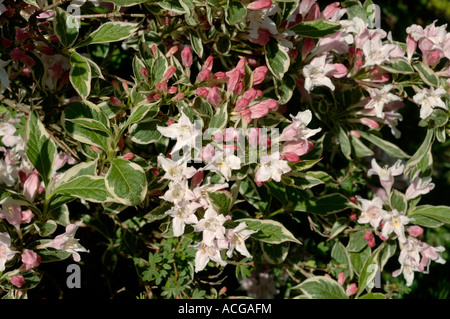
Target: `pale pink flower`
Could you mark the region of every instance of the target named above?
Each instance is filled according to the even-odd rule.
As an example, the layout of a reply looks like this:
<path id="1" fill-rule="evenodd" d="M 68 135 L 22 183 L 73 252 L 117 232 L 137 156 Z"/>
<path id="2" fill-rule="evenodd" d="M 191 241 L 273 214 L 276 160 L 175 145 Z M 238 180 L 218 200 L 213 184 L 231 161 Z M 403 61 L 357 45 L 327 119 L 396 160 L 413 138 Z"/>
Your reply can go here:
<path id="1" fill-rule="evenodd" d="M 195 272 L 198 272 L 204 269 L 210 260 L 215 262 L 222 266 L 226 266 L 227 263 L 223 260 L 220 253 L 220 248 L 215 240 L 212 245 L 209 246 L 202 241 L 193 247 L 197 250 L 195 257 Z"/>
<path id="2" fill-rule="evenodd" d="M 405 193 L 406 199 L 412 199 L 424 194 L 426 194 L 433 190 L 435 186 L 434 183 L 431 183 L 431 177 L 419 178 L 420 170 L 419 170 L 415 172 L 415 173 L 411 183 L 407 189 Z"/>
<path id="3" fill-rule="evenodd" d="M 25 280 L 23 276 L 21 275 L 15 275 L 11 277 L 11 283 L 15 286 L 19 288 L 20 288 L 25 284 Z"/>
<path id="4" fill-rule="evenodd" d="M 335 87 L 331 80 L 327 75 L 332 71 L 333 71 L 337 68 L 332 64 L 327 63 L 327 56 L 328 55 L 324 54 L 311 60 L 309 64 L 305 65 L 302 72 L 305 78 L 304 88 L 309 92 L 318 86 L 325 86 L 329 88 L 334 91 Z"/>
<path id="5" fill-rule="evenodd" d="M 4 232 L 0 233 L 0 272 L 3 272 L 5 269 L 5 265 L 7 261 L 11 260 L 18 251 L 13 251 L 11 248 L 11 239 L 8 233 L 7 232 Z"/>
<path id="6" fill-rule="evenodd" d="M 25 250 L 24 250 L 21 256 L 21 259 L 23 263 L 22 268 L 27 271 L 35 268 L 39 266 L 41 262 L 41 258 L 38 254 L 31 250 L 27 249 Z"/>
<path id="7" fill-rule="evenodd" d="M 384 86 L 381 90 L 376 88 L 368 88 L 371 99 L 365 106 L 365 108 L 370 109 L 375 109 L 375 115 L 380 118 L 384 118 L 384 114 L 383 110 L 384 106 L 391 102 L 396 101 L 401 101 L 402 99 L 396 95 L 389 92 L 395 87 L 391 84 L 389 84 Z"/>
<path id="8" fill-rule="evenodd" d="M 400 159 L 394 163 L 394 165 L 390 167 L 386 165 L 383 168 L 379 166 L 375 159 L 372 159 L 371 163 L 371 167 L 368 171 L 367 176 L 378 175 L 381 184 L 386 191 L 387 194 L 389 194 L 394 183 L 394 176 L 402 175 L 404 167 Z"/>
<path id="9" fill-rule="evenodd" d="M 22 211 L 20 206 L 9 202 L 5 202 L 1 207 L 0 212 L 0 218 L 5 219 L 12 225 L 17 227 L 21 224 L 22 218 Z"/>
<path id="10" fill-rule="evenodd" d="M 408 234 L 414 237 L 418 237 L 422 235 L 424 231 L 422 227 L 415 225 L 408 227 Z"/>
<path id="11" fill-rule="evenodd" d="M 260 165 L 255 175 L 255 180 L 261 183 L 272 179 L 277 182 L 281 182 L 281 175 L 291 171 L 291 169 L 286 160 L 281 159 L 281 156 L 279 152 L 272 153 L 274 154 L 264 156 L 260 160 Z"/>
<path id="12" fill-rule="evenodd" d="M 440 98 L 444 95 L 447 94 L 446 90 L 440 87 L 436 89 L 432 87 L 428 88 L 424 88 L 419 92 L 412 97 L 415 103 L 421 106 L 420 113 L 420 118 L 425 119 L 432 114 L 434 108 L 438 107 L 443 109 L 448 110 L 446 103 Z"/>
<path id="13" fill-rule="evenodd" d="M 178 237 L 183 235 L 185 229 L 185 225 L 195 224 L 198 220 L 196 214 L 195 216 L 195 211 L 202 206 L 198 203 L 194 202 L 183 201 L 174 206 L 169 210 L 164 213 L 172 218 L 172 223 L 173 235 Z"/>
<path id="14" fill-rule="evenodd" d="M 247 10 L 262 10 L 270 8 L 272 5 L 272 1 L 270 0 L 255 0 L 257 1 L 253 1 L 247 6 Z"/>
<path id="15" fill-rule="evenodd" d="M 381 233 L 383 237 L 388 238 L 393 231 L 397 236 L 400 243 L 405 243 L 406 241 L 404 226 L 409 223 L 412 219 L 406 216 L 405 216 L 403 212 L 398 212 L 395 208 L 393 211 L 383 214 L 383 225 Z"/>
<path id="16" fill-rule="evenodd" d="M 227 242 L 225 238 L 225 228 L 223 225 L 228 219 L 222 214 L 219 215 L 211 206 L 206 210 L 203 218 L 194 225 L 194 230 L 198 232 L 202 232 L 203 238 L 203 243 L 209 246 L 213 246 L 216 240 L 223 244 Z"/>
<path id="17" fill-rule="evenodd" d="M 355 196 L 361 205 L 360 207 L 362 212 L 358 220 L 358 223 L 363 224 L 369 223 L 375 230 L 379 226 L 383 216 L 386 212 L 383 208 L 383 201 L 380 197 L 376 197 L 371 200 L 364 199 L 359 196 Z"/>
<path id="18" fill-rule="evenodd" d="M 157 159 L 159 164 L 166 174 L 161 178 L 173 181 L 179 181 L 183 179 L 188 179 L 192 177 L 197 171 L 194 167 L 188 167 L 186 161 L 181 160 L 175 161 L 171 159 L 165 157 L 164 155 L 160 154 Z"/>
<path id="19" fill-rule="evenodd" d="M 245 257 L 250 258 L 251 256 L 245 244 L 245 240 L 249 238 L 253 234 L 258 232 L 254 230 L 250 230 L 246 229 L 248 227 L 246 223 L 241 222 L 238 226 L 233 229 L 227 229 L 226 236 L 228 240 L 229 244 L 229 248 L 227 252 L 227 256 L 231 259 L 234 249 L 235 249 Z"/>
<path id="20" fill-rule="evenodd" d="M 81 260 L 79 252 L 90 252 L 80 244 L 78 239 L 75 238 L 75 234 L 81 224 L 81 221 L 76 223 L 67 225 L 64 233 L 57 236 L 53 239 L 52 243 L 52 247 L 59 250 L 72 253 L 73 260 L 77 262 Z"/>

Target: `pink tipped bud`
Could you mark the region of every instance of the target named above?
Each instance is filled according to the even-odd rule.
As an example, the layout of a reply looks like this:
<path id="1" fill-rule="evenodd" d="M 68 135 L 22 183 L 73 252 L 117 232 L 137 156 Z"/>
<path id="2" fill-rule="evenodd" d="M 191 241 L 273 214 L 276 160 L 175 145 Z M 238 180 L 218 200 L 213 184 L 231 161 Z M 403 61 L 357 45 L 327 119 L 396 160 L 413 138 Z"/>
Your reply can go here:
<path id="1" fill-rule="evenodd" d="M 379 124 L 375 121 L 371 119 L 367 118 L 362 118 L 361 117 L 360 122 L 363 124 L 369 127 L 370 128 L 374 129 L 378 129 L 379 128 Z"/>
<path id="2" fill-rule="evenodd" d="M 176 46 L 172 46 L 167 53 L 166 56 L 169 57 L 173 55 L 178 51 L 178 47 Z"/>
<path id="3" fill-rule="evenodd" d="M 416 50 L 417 46 L 417 42 L 414 40 L 410 34 L 409 33 L 406 39 L 406 50 L 408 59 L 410 62 L 413 55 Z"/>
<path id="4" fill-rule="evenodd" d="M 21 212 L 21 223 L 26 224 L 30 223 L 33 217 L 35 216 L 33 212 L 29 209 L 26 210 Z M 41 186 L 40 188 L 39 186 L 38 192 L 40 191 L 42 194 L 43 189 Z M 41 187 L 42 189 L 42 191 L 41 192 Z"/>
<path id="5" fill-rule="evenodd" d="M 356 221 L 357 219 L 357 214 L 353 213 L 351 214 L 350 214 L 349 218 L 351 219 L 349 220 Z"/>
<path id="6" fill-rule="evenodd" d="M 130 152 L 130 153 L 125 154 L 123 157 L 123 159 L 127 160 L 131 160 L 133 159 L 135 155 L 134 154 Z"/>
<path id="7" fill-rule="evenodd" d="M 30 39 L 30 34 L 27 29 L 28 28 L 20 28 L 16 30 L 16 35 L 15 35 L 17 40 L 22 43 L 26 41 L 29 37 Z"/>
<path id="8" fill-rule="evenodd" d="M 313 39 L 311 38 L 305 38 L 303 42 L 302 51 L 302 55 L 306 55 L 310 53 L 311 53 L 315 46 L 315 43 Z"/>
<path id="9" fill-rule="evenodd" d="M 176 66 L 170 66 L 165 73 L 163 77 L 163 80 L 166 81 L 170 79 L 175 73 L 177 69 Z"/>
<path id="10" fill-rule="evenodd" d="M 200 185 L 203 181 L 204 177 L 204 171 L 197 171 L 199 172 L 195 173 L 191 180 L 191 185 L 192 187 L 196 187 Z"/>
<path id="11" fill-rule="evenodd" d="M 174 94 L 178 92 L 178 88 L 174 86 L 172 86 L 168 88 L 168 93 L 170 94 Z"/>
<path id="12" fill-rule="evenodd" d="M 283 153 L 283 155 L 282 155 L 285 160 L 292 162 L 298 162 L 300 159 L 300 157 L 296 154 L 292 152 L 285 152 L 287 153 Z"/>
<path id="13" fill-rule="evenodd" d="M 140 70 L 141 74 L 146 78 L 148 77 L 148 72 L 146 68 L 144 67 L 143 66 Z"/>
<path id="14" fill-rule="evenodd" d="M 227 89 L 230 93 L 236 90 L 237 87 L 239 82 L 240 82 L 242 75 L 240 71 L 236 68 L 226 73 L 228 77 Z"/>
<path id="15" fill-rule="evenodd" d="M 422 235 L 424 231 L 422 227 L 415 225 L 414 226 L 410 226 L 408 229 L 408 233 L 412 236 L 414 237 L 418 237 Z"/>
<path id="16" fill-rule="evenodd" d="M 122 86 L 125 91 L 128 91 L 129 87 L 128 88 L 128 83 L 126 81 L 122 81 Z"/>
<path id="17" fill-rule="evenodd" d="M 259 66 L 261 67 L 257 67 L 253 72 L 253 85 L 257 85 L 263 82 L 266 76 L 268 69 L 266 66 Z"/>
<path id="18" fill-rule="evenodd" d="M 175 101 L 179 101 L 183 99 L 185 95 L 183 92 L 181 92 L 177 94 L 173 99 Z"/>
<path id="19" fill-rule="evenodd" d="M 216 106 L 220 104 L 222 100 L 222 98 L 219 91 L 217 87 L 213 87 L 211 88 L 210 88 L 207 98 L 208 101 L 211 105 Z"/>
<path id="20" fill-rule="evenodd" d="M 205 61 L 203 65 L 202 64 L 202 69 L 206 69 L 211 71 L 212 70 L 213 62 L 213 56 L 209 56 Z"/>
<path id="21" fill-rule="evenodd" d="M 340 272 L 338 275 L 338 283 L 341 285 L 343 285 L 345 282 L 346 277 L 344 272 Z"/>
<path id="22" fill-rule="evenodd" d="M 272 1 L 270 0 L 256 0 L 249 4 L 247 7 L 248 10 L 258 11 L 259 10 L 264 10 L 270 8 L 272 5 Z"/>
<path id="23" fill-rule="evenodd" d="M 218 80 L 226 78 L 226 73 L 221 71 L 219 71 L 213 74 L 213 79 Z"/>
<path id="24" fill-rule="evenodd" d="M 150 47 L 152 54 L 156 57 L 158 54 L 158 49 L 156 45 L 154 44 Z"/>
<path id="25" fill-rule="evenodd" d="M 202 69 L 204 70 L 200 71 L 197 77 L 197 81 L 200 82 L 204 82 L 209 80 L 210 79 L 211 71 L 208 69 Z"/>
<path id="26" fill-rule="evenodd" d="M 206 88 L 202 87 L 196 89 L 196 94 L 201 95 L 199 96 L 207 97 L 209 92 L 210 91 Z"/>
<path id="27" fill-rule="evenodd" d="M 25 280 L 23 276 L 21 275 L 16 275 L 12 276 L 10 280 L 11 280 L 11 284 L 17 287 L 17 288 L 21 288 L 25 283 Z"/>
<path id="28" fill-rule="evenodd" d="M 96 146 L 92 145 L 90 145 L 90 147 L 93 151 L 98 152 L 99 152 L 99 150 Z"/>
<path id="29" fill-rule="evenodd" d="M 346 292 L 347 295 L 350 296 L 354 294 L 358 291 L 358 288 L 356 284 L 357 283 L 353 283 L 347 287 Z"/>
<path id="30" fill-rule="evenodd" d="M 193 63 L 193 56 L 192 51 L 190 47 L 186 46 L 182 51 L 181 54 L 182 62 L 183 66 L 188 67 L 190 67 Z"/>
<path id="31" fill-rule="evenodd" d="M 38 175 L 33 173 L 27 179 L 24 184 L 23 195 L 28 199 L 33 202 L 36 195 L 40 185 L 40 183 Z"/>
<path id="32" fill-rule="evenodd" d="M 358 138 L 360 138 L 361 137 L 360 132 L 355 130 L 351 130 L 350 133 L 353 137 Z"/>
<path id="33" fill-rule="evenodd" d="M 235 107 L 235 111 L 238 112 L 242 111 L 247 108 L 248 104 L 249 106 L 249 101 L 247 99 L 243 98 L 240 98 L 236 103 Z"/>
<path id="34" fill-rule="evenodd" d="M 122 103 L 117 97 L 111 96 L 110 99 L 110 103 L 115 106 L 119 107 L 123 104 Z"/>
<path id="35" fill-rule="evenodd" d="M 156 90 L 163 93 L 167 92 L 168 88 L 168 86 L 167 81 L 161 81 L 163 82 L 159 82 L 155 84 L 155 86 Z M 155 99 L 156 101 L 156 98 Z"/>

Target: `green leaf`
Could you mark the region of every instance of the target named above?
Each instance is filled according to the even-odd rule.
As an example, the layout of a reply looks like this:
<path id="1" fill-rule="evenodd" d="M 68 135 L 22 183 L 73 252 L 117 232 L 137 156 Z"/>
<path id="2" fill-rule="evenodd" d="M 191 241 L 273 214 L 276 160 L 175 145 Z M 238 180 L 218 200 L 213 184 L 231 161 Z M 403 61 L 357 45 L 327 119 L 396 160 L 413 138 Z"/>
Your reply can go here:
<path id="1" fill-rule="evenodd" d="M 411 174 L 409 175 L 413 175 L 414 171 L 414 169 L 429 152 L 430 151 L 433 144 L 435 135 L 434 133 L 434 129 L 430 127 L 427 131 L 426 135 L 422 143 L 418 149 L 405 164 L 404 173 L 406 175 Z"/>
<path id="2" fill-rule="evenodd" d="M 354 271 L 357 275 L 358 276 L 360 276 L 361 272 L 366 261 L 370 256 L 371 254 L 371 248 L 366 244 L 364 249 L 358 252 L 349 252 L 351 264 Z"/>
<path id="3" fill-rule="evenodd" d="M 389 64 L 384 64 L 379 66 L 383 69 L 384 69 L 389 72 L 399 74 L 411 74 L 415 73 L 415 71 L 413 67 L 407 62 L 403 60 L 399 59 L 398 60 L 392 59 Z"/>
<path id="4" fill-rule="evenodd" d="M 247 10 L 246 8 L 241 2 L 232 0 L 228 2 L 228 4 L 226 12 L 226 21 L 227 21 L 229 25 L 233 26 L 238 23 L 242 21 L 246 16 L 247 14 Z"/>
<path id="5" fill-rule="evenodd" d="M 341 26 L 337 23 L 335 23 L 323 20 L 316 20 L 310 21 L 302 22 L 288 29 L 294 32 L 298 35 L 305 37 L 314 38 L 321 38 L 329 36 L 334 34 L 340 30 Z"/>
<path id="6" fill-rule="evenodd" d="M 416 206 L 413 210 L 409 212 L 408 216 L 411 217 L 415 218 L 416 215 L 432 218 L 446 224 L 450 224 L 450 207 L 448 206 L 440 206 L 426 205 L 422 205 L 420 206 Z"/>
<path id="7" fill-rule="evenodd" d="M 115 197 L 117 201 L 125 205 L 132 206 L 140 204 L 145 198 L 147 191 L 147 181 L 145 173 L 141 166 L 126 160 L 118 158 L 116 158 L 111 162 L 111 166 L 108 171 L 105 178 L 106 180 L 106 186 L 110 193 Z"/>
<path id="8" fill-rule="evenodd" d="M 267 189 L 264 184 L 260 187 L 257 187 L 253 180 L 248 178 L 244 178 L 241 182 L 239 186 L 239 192 L 245 199 L 249 203 L 259 210 L 265 212 L 270 208 L 271 197 L 270 197 Z"/>
<path id="9" fill-rule="evenodd" d="M 86 175 L 90 175 L 95 176 L 96 174 L 97 162 L 95 161 L 92 161 L 88 162 L 82 162 L 77 164 L 73 166 L 64 173 L 64 174 L 59 180 L 57 185 L 61 185 L 79 176 Z"/>
<path id="10" fill-rule="evenodd" d="M 72 179 L 58 186 L 53 192 L 53 194 L 57 194 L 83 199 L 87 201 L 98 203 L 101 203 L 109 201 L 114 201 L 114 199 L 107 189 L 104 177 L 100 176 L 95 176 L 83 175 Z"/>
<path id="11" fill-rule="evenodd" d="M 367 242 L 364 238 L 365 232 L 365 230 L 361 230 L 359 231 L 350 233 L 349 237 L 349 241 L 347 245 L 347 250 L 351 252 L 358 252 L 360 251 L 367 246 Z"/>
<path id="12" fill-rule="evenodd" d="M 106 132 L 89 129 L 84 126 L 75 123 L 77 119 L 92 119 L 101 123 L 105 126 L 109 127 L 109 121 L 107 117 L 100 109 L 97 105 L 84 101 L 86 102 L 76 102 L 65 108 L 62 114 L 61 123 L 68 135 L 80 142 L 90 145 L 96 146 L 106 151 L 109 149 L 109 136 Z"/>
<path id="13" fill-rule="evenodd" d="M 426 63 L 422 62 L 417 62 L 419 63 L 414 64 L 414 68 L 418 71 L 419 75 L 423 81 L 427 84 L 431 86 L 438 87 L 439 85 L 439 79 L 437 75 L 434 72 Z"/>
<path id="14" fill-rule="evenodd" d="M 208 134 L 212 134 L 209 136 L 214 136 L 215 133 L 225 128 L 228 122 L 228 116 L 227 103 L 225 103 L 218 109 L 217 109 L 209 124 L 208 130 Z"/>
<path id="15" fill-rule="evenodd" d="M 278 101 L 280 105 L 283 105 L 287 103 L 291 99 L 296 88 L 296 83 L 294 79 L 291 75 L 285 75 L 282 80 L 280 80 L 274 79 L 275 83 L 275 91 L 278 97 Z"/>
<path id="16" fill-rule="evenodd" d="M 107 22 L 103 24 L 97 29 L 90 34 L 87 38 L 77 44 L 76 48 L 92 44 L 102 43 L 106 43 L 124 40 L 129 37 L 138 29 L 139 25 L 138 23 L 134 23 L 124 22 L 114 21 L 116 22 Z"/>
<path id="17" fill-rule="evenodd" d="M 41 175 L 46 186 L 48 184 L 53 171 L 53 164 L 57 153 L 57 149 L 56 145 L 40 120 L 36 112 L 32 110 L 26 123 L 25 131 L 26 151 L 28 158 L 36 169 Z"/>
<path id="18" fill-rule="evenodd" d="M 375 277 L 380 268 L 378 262 L 380 251 L 384 246 L 382 243 L 372 254 L 366 261 L 360 275 L 357 295 L 355 296 L 358 297 L 367 287 L 368 293 L 373 287 L 373 282 L 375 279 Z"/>
<path id="19" fill-rule="evenodd" d="M 130 127 L 129 132 L 132 141 L 138 144 L 149 144 L 157 142 L 161 137 L 161 133 L 157 130 L 157 126 L 163 124 L 158 120 L 153 120 L 144 122 L 134 124 Z"/>
<path id="20" fill-rule="evenodd" d="M 339 127 L 338 137 L 340 148 L 344 156 L 349 160 L 351 160 L 351 146 L 349 138 L 347 132 L 341 127 Z"/>
<path id="21" fill-rule="evenodd" d="M 203 45 L 203 41 L 200 35 L 197 31 L 192 29 L 191 31 L 190 29 L 190 38 L 191 44 L 195 53 L 201 58 L 202 58 L 204 51 Z"/>
<path id="22" fill-rule="evenodd" d="M 301 244 L 299 240 L 295 238 L 293 234 L 288 230 L 286 229 L 284 225 L 279 222 L 273 220 L 265 219 L 253 219 L 246 218 L 242 219 L 236 220 L 237 223 L 244 222 L 247 224 L 249 230 L 258 231 L 250 236 L 265 243 L 273 244 L 277 244 L 289 241 Z"/>
<path id="23" fill-rule="evenodd" d="M 130 125 L 141 121 L 144 119 L 150 119 L 156 115 L 158 113 L 159 109 L 159 102 L 154 102 L 156 103 L 138 105 L 131 110 L 131 113 L 124 125 L 122 129 L 123 130 Z"/>
<path id="24" fill-rule="evenodd" d="M 303 190 L 308 189 L 323 183 L 324 182 L 319 179 L 311 176 L 301 172 L 296 172 L 298 173 L 292 173 L 287 176 L 283 176 L 282 180 L 284 183 L 287 179 L 288 181 L 288 186 L 292 186 Z"/>
<path id="25" fill-rule="evenodd" d="M 280 45 L 277 41 L 270 40 L 265 46 L 265 52 L 266 62 L 267 66 L 276 79 L 282 80 L 284 75 L 288 71 L 290 64 L 290 59 L 288 54 L 284 51 L 284 47 Z"/>
<path id="26" fill-rule="evenodd" d="M 322 276 L 314 276 L 314 277 L 307 279 L 298 285 L 290 289 L 300 289 L 305 296 L 309 299 L 349 299 L 343 288 L 339 283 L 332 279 Z"/>
<path id="27" fill-rule="evenodd" d="M 380 293 L 368 293 L 358 298 L 359 299 L 386 299 L 386 296 L 384 294 Z"/>
<path id="28" fill-rule="evenodd" d="M 133 6 L 138 4 L 142 4 L 147 2 L 150 0 L 109 0 L 106 2 L 111 2 L 119 6 L 124 7 L 128 7 Z"/>
<path id="29" fill-rule="evenodd" d="M 37 222 L 34 224 L 37 229 L 39 234 L 41 237 L 45 237 L 49 236 L 55 232 L 57 228 L 57 225 L 55 221 L 51 220 L 47 220 L 45 223 Z"/>
<path id="30" fill-rule="evenodd" d="M 362 142 L 359 138 L 355 137 L 352 135 L 350 135 L 350 140 L 355 156 L 359 158 L 370 156 L 374 156 L 374 152 L 363 143 Z"/>
<path id="31" fill-rule="evenodd" d="M 76 40 L 78 36 L 79 32 L 79 23 L 75 16 L 70 14 L 66 11 L 59 7 L 55 7 L 55 17 L 53 21 L 53 26 L 55 33 L 63 46 L 66 47 L 70 47 Z"/>
<path id="32" fill-rule="evenodd" d="M 338 263 L 344 265 L 348 265 L 348 267 L 342 269 L 342 270 L 350 280 L 353 278 L 353 270 L 351 266 L 351 262 L 349 253 L 342 243 L 340 241 L 336 241 L 334 245 L 333 246 L 331 253 L 331 257 Z"/>
<path id="33" fill-rule="evenodd" d="M 286 242 L 279 244 L 272 244 L 261 242 L 260 241 L 260 245 L 262 249 L 264 259 L 268 262 L 275 265 L 283 263 L 287 256 L 289 252 L 290 242 Z"/>
<path id="34" fill-rule="evenodd" d="M 376 135 L 361 131 L 360 134 L 363 138 L 369 141 L 386 152 L 388 154 L 392 156 L 397 158 L 402 159 L 410 158 L 411 157 L 407 154 L 396 145 L 390 142 L 384 140 L 377 136 Z"/>
<path id="35" fill-rule="evenodd" d="M 77 53 L 78 52 L 73 51 L 70 57 L 70 61 L 71 67 L 69 75 L 70 81 L 72 85 L 77 92 L 82 98 L 84 100 L 89 96 L 91 88 L 91 80 L 92 76 L 91 69 L 90 65 L 86 58 Z"/>
<path id="36" fill-rule="evenodd" d="M 390 204 L 392 209 L 395 209 L 399 211 L 400 212 L 406 212 L 407 210 L 408 205 L 406 197 L 404 194 L 396 189 L 394 189 L 390 197 Z"/>
<path id="37" fill-rule="evenodd" d="M 211 203 L 218 213 L 221 214 L 225 215 L 229 214 L 231 207 L 230 208 L 232 201 L 232 197 L 228 192 L 222 191 L 218 191 L 213 193 L 208 193 Z"/>
<path id="38" fill-rule="evenodd" d="M 338 193 L 329 194 L 318 197 L 311 198 L 295 203 L 294 204 L 293 211 L 307 212 L 315 214 L 324 215 L 336 213 L 344 210 L 353 207 L 353 204 L 344 196 Z"/>

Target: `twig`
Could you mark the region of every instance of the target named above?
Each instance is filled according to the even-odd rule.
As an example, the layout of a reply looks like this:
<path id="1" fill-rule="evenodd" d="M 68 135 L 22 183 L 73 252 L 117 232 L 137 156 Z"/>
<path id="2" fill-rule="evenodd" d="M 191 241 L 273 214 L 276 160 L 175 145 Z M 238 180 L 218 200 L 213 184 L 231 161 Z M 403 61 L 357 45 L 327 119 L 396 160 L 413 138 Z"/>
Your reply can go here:
<path id="1" fill-rule="evenodd" d="M 95 18 L 117 18 L 121 17 L 134 18 L 146 18 L 147 16 L 146 14 L 132 13 L 107 13 L 103 14 L 94 14 L 80 15 L 76 17 L 82 19 Z"/>
<path id="2" fill-rule="evenodd" d="M 16 110 L 21 112 L 28 113 L 30 112 L 31 108 L 29 105 L 11 100 L 5 97 L 4 95 L 0 94 L 0 102 L 7 105 L 12 107 Z"/>

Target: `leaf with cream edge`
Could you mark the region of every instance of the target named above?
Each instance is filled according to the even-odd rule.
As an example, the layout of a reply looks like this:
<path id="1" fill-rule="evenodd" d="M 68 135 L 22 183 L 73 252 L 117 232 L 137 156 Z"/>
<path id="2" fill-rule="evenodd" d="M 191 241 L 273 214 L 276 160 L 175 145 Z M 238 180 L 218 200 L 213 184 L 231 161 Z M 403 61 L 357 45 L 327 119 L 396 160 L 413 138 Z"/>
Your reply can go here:
<path id="1" fill-rule="evenodd" d="M 78 198 L 83 199 L 90 202 L 98 203 L 102 203 L 112 201 L 117 201 L 108 190 L 106 186 L 105 178 L 101 176 L 96 176 L 82 175 L 68 181 L 58 186 L 53 192 L 54 195 L 58 194 Z"/>
<path id="2" fill-rule="evenodd" d="M 285 52 L 284 47 L 279 44 L 278 42 L 274 41 L 269 41 L 265 46 L 265 54 L 266 62 L 267 66 L 276 79 L 282 80 L 284 75 L 288 71 L 290 64 L 290 60 L 289 55 Z"/>
<path id="3" fill-rule="evenodd" d="M 277 221 L 266 219 L 267 220 L 257 219 L 253 219 L 246 218 L 242 219 L 236 220 L 237 223 L 244 222 L 247 224 L 249 230 L 258 231 L 250 236 L 265 243 L 273 244 L 277 244 L 282 243 L 287 241 L 294 242 L 298 244 L 302 243 L 297 239 L 294 236 L 284 225 Z"/>
<path id="4" fill-rule="evenodd" d="M 80 42 L 75 46 L 77 48 L 88 45 L 93 44 L 106 43 L 120 41 L 125 39 L 131 36 L 135 32 L 136 32 L 139 26 L 139 23 L 135 23 L 123 22 L 116 21 L 114 22 L 107 22 L 103 24 L 97 29 L 90 34 L 87 38 Z"/>
<path id="5" fill-rule="evenodd" d="M 118 158 L 116 158 L 111 161 L 111 165 L 106 175 L 106 186 L 109 192 L 115 197 L 117 201 L 125 205 L 132 206 L 140 204 L 145 198 L 147 191 L 147 181 L 145 173 L 142 167 L 130 161 Z"/>
<path id="6" fill-rule="evenodd" d="M 315 20 L 313 21 L 308 21 L 302 22 L 293 26 L 289 30 L 294 32 L 298 35 L 305 37 L 312 38 L 321 38 L 329 36 L 334 34 L 340 30 L 341 26 L 337 23 L 335 23 L 323 20 Z"/>
<path id="7" fill-rule="evenodd" d="M 55 17 L 53 21 L 53 27 L 56 35 L 60 41 L 62 45 L 66 47 L 70 47 L 76 40 L 78 36 L 79 32 L 79 23 L 75 16 L 70 14 L 66 11 L 56 6 L 55 11 Z"/>
<path id="8" fill-rule="evenodd" d="M 291 289 L 300 289 L 307 299 L 349 299 L 343 288 L 338 282 L 333 279 L 322 276 L 316 276 L 307 279 Z"/>
<path id="9" fill-rule="evenodd" d="M 91 83 L 92 75 L 90 63 L 88 62 L 86 58 L 77 53 L 74 50 L 71 54 L 70 59 L 71 68 L 69 74 L 69 78 L 72 85 L 77 92 L 81 97 L 84 101 L 89 95 L 91 90 Z"/>
<path id="10" fill-rule="evenodd" d="M 450 207 L 448 206 L 440 206 L 426 205 L 422 205 L 420 206 L 416 206 L 413 210 L 408 213 L 408 217 L 410 217 L 415 218 L 417 215 L 422 216 L 428 217 L 439 221 L 446 224 L 450 224 Z"/>
<path id="11" fill-rule="evenodd" d="M 53 166 L 57 153 L 57 148 L 55 143 L 51 138 L 49 134 L 39 118 L 38 114 L 32 110 L 26 123 L 25 131 L 26 149 L 26 153 L 30 161 L 41 175 L 46 186 L 48 184 L 53 171 Z"/>

